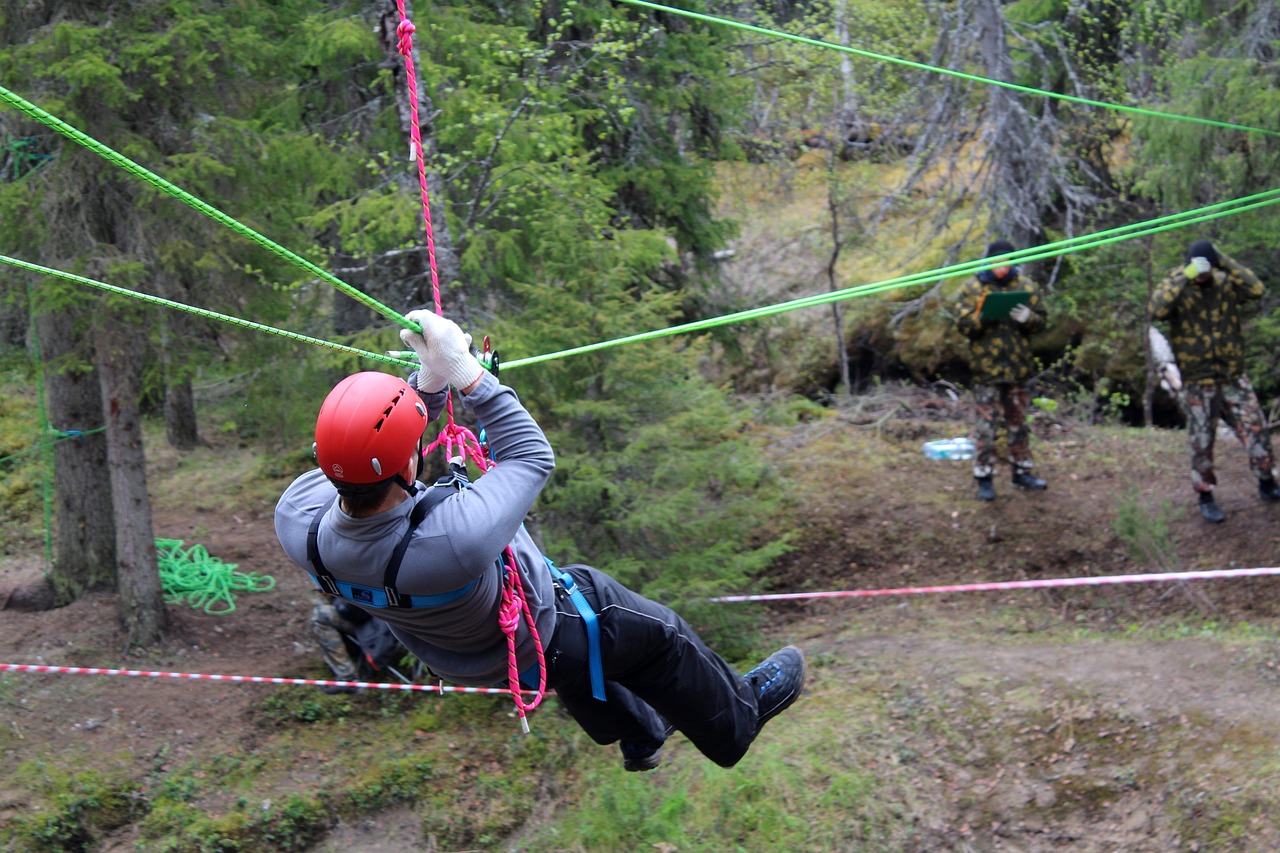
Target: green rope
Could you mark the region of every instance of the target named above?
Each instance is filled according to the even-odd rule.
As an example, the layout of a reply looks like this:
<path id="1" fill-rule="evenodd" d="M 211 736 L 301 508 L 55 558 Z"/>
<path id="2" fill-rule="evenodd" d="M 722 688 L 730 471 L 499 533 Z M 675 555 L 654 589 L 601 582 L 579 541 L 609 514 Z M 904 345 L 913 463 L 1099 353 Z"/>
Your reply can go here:
<path id="1" fill-rule="evenodd" d="M 835 50 L 873 59 L 989 85 L 1063 101 L 1111 110 L 1274 136 L 1280 136 L 1280 131 L 1118 104 L 1048 91 L 918 62 L 748 24 L 728 19 L 640 0 L 619 0 L 624 3 L 768 36 Z"/>
<path id="2" fill-rule="evenodd" d="M 130 290 L 74 274 L 6 256 L 0 254 L 0 262 L 25 270 L 55 277 L 147 303 L 185 312 L 248 329 L 269 333 L 297 342 L 309 344 L 399 366 L 418 367 L 418 360 L 408 361 L 284 330 L 148 294 Z"/>
<path id="3" fill-rule="evenodd" d="M 592 352 L 612 347 L 707 329 L 900 288 L 910 285 L 977 272 L 990 264 L 984 258 L 945 267 L 774 304 L 555 352 L 503 362 L 502 369 L 509 369 Z M 1010 253 L 1009 259 L 1021 262 L 1047 259 L 1188 226 L 1280 202 L 1280 189 L 1197 209 Z"/>
<path id="4" fill-rule="evenodd" d="M 9 90 L 0 85 L 0 99 L 22 112 L 73 141 L 87 148 L 130 173 L 282 258 L 330 284 L 367 307 L 414 331 L 421 331 L 420 326 L 353 287 L 311 262 L 274 242 L 233 218 L 148 170 L 144 167 L 73 127 Z"/>
<path id="5" fill-rule="evenodd" d="M 224 615 L 235 611 L 236 592 L 264 592 L 275 588 L 275 580 L 270 575 L 236 572 L 237 565 L 225 563 L 209 555 L 204 546 L 196 545 L 183 551 L 183 540 L 157 538 L 158 565 L 162 588 L 168 603 L 185 603 L 210 615 Z"/>

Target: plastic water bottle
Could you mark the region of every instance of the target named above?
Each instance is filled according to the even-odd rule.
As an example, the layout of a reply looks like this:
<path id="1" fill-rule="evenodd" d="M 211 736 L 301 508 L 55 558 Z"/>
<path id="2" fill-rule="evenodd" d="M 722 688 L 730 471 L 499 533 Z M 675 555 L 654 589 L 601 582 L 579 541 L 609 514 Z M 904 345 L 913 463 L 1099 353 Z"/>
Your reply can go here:
<path id="1" fill-rule="evenodd" d="M 949 439 L 936 440 L 923 443 L 924 454 L 929 458 L 934 459 L 965 460 L 973 458 L 975 451 L 972 441 L 967 437 L 962 436 Z"/>

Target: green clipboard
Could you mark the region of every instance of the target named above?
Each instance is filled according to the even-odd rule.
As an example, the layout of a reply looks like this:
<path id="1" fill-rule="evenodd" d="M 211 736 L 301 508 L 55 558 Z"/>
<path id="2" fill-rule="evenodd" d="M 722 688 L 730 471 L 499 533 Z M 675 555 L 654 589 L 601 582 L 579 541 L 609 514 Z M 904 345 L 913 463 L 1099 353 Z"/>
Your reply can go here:
<path id="1" fill-rule="evenodd" d="M 1031 294 L 1027 291 L 990 291 L 985 294 L 980 305 L 979 316 L 981 320 L 998 320 L 1008 318 L 1013 308 L 1018 304 L 1029 305 Z"/>

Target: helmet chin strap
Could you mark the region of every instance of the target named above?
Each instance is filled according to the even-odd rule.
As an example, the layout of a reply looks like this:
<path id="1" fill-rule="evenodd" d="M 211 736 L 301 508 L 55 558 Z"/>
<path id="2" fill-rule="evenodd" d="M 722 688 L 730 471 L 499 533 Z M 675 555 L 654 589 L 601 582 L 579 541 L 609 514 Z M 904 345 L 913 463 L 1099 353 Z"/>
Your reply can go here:
<path id="1" fill-rule="evenodd" d="M 410 497 L 415 496 L 419 487 L 416 480 L 411 483 L 407 482 L 400 474 L 396 474 L 392 479 L 395 484 L 399 486 L 408 493 Z"/>

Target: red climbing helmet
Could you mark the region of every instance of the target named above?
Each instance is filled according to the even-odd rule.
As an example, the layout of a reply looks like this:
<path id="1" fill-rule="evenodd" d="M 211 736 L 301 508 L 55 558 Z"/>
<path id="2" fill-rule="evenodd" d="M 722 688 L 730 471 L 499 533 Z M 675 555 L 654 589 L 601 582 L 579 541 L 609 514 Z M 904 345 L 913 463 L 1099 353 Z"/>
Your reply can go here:
<path id="1" fill-rule="evenodd" d="M 372 484 L 394 477 L 414 455 L 428 422 L 427 412 L 417 392 L 405 381 L 389 374 L 367 371 L 349 376 L 336 385 L 324 400 L 317 418 L 315 437 L 316 458 L 323 472 L 332 479 L 351 484 Z"/>

